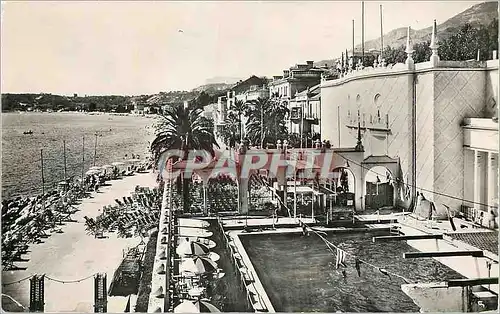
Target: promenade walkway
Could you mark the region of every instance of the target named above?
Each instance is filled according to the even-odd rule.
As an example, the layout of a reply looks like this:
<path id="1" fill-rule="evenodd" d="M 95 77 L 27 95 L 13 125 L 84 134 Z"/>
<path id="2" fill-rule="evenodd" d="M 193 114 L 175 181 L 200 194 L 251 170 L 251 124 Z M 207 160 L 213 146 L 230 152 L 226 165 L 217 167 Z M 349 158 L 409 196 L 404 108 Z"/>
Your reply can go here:
<path id="1" fill-rule="evenodd" d="M 108 288 L 112 281 L 114 272 L 121 262 L 123 255 L 123 251 L 138 244 L 141 239 L 133 238 L 128 239 L 117 238 L 116 234 L 109 234 L 109 238 L 97 239 L 85 232 L 84 216 L 93 217 L 97 216 L 104 205 L 114 204 L 114 199 L 130 194 L 137 186 L 156 187 L 156 176 L 151 173 L 144 173 L 114 181 L 110 181 L 111 185 L 102 187 L 98 193 L 93 193 L 92 198 L 84 199 L 81 204 L 76 207 L 80 210 L 72 216 L 77 222 L 66 223 L 61 229 L 65 232 L 61 234 L 54 233 L 42 243 L 30 246 L 30 251 L 26 256 L 30 261 L 15 264 L 20 267 L 26 267 L 26 270 L 2 271 L 2 284 L 12 283 L 35 274 L 44 274 L 50 278 L 66 281 L 71 281 L 89 277 L 81 282 L 65 283 L 45 279 L 45 312 L 94 312 L 93 306 L 94 300 L 94 285 L 93 274 L 98 273 L 106 273 Z M 14 298 L 25 307 L 29 307 L 29 280 L 25 280 L 19 283 L 10 284 L 2 287 L 2 292 Z M 126 297 L 110 297 L 108 301 L 108 312 L 123 312 L 127 301 Z M 2 298 L 4 310 L 8 311 L 18 306 L 12 306 L 13 302 L 7 302 L 7 298 Z"/>

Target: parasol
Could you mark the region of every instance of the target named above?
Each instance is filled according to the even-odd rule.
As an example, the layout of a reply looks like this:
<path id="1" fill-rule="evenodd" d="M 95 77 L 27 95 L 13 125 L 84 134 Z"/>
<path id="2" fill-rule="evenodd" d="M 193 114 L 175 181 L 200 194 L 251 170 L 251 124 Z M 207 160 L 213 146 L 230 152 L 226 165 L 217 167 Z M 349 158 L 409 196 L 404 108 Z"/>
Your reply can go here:
<path id="1" fill-rule="evenodd" d="M 181 218 L 179 218 L 178 222 L 181 227 L 189 227 L 202 228 L 206 228 L 210 226 L 210 224 L 206 221 L 201 220 L 197 219 Z"/>
<path id="2" fill-rule="evenodd" d="M 208 253 L 209 253 L 209 248 L 206 246 L 200 243 L 183 241 L 177 248 L 177 254 L 182 255 L 204 255 Z"/>
<path id="3" fill-rule="evenodd" d="M 209 248 L 210 249 L 212 249 L 216 247 L 216 243 L 212 240 L 204 238 L 200 238 L 195 236 L 191 237 L 190 236 L 187 236 L 180 238 L 180 241 L 195 242 L 203 244 Z"/>
<path id="4" fill-rule="evenodd" d="M 220 255 L 214 252 L 209 252 L 207 257 L 214 262 L 218 262 L 216 261 L 220 260 Z"/>
<path id="5" fill-rule="evenodd" d="M 199 300 L 194 303 L 191 301 L 187 300 L 183 300 L 183 302 L 178 305 L 174 308 L 174 313 L 198 313 L 217 312 L 221 312 L 215 306 L 207 302 Z"/>
<path id="6" fill-rule="evenodd" d="M 182 261 L 179 267 L 179 271 L 181 272 L 198 273 L 196 274 L 200 273 L 199 270 L 194 261 L 192 258 L 189 258 Z"/>
<path id="7" fill-rule="evenodd" d="M 202 257 L 195 257 L 193 260 L 196 266 L 199 270 L 201 273 L 212 272 L 216 271 L 218 267 L 216 263 L 215 262 L 208 258 Z"/>
<path id="8" fill-rule="evenodd" d="M 181 237 L 200 237 L 207 238 L 212 236 L 213 232 L 204 229 L 189 227 L 178 227 L 178 232 Z"/>

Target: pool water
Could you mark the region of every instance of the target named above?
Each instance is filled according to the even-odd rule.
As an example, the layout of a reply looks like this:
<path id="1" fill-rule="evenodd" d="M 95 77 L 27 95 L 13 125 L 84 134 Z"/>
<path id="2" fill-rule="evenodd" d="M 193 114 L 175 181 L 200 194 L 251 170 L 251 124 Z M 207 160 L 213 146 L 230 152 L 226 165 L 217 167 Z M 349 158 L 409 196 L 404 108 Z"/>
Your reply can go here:
<path id="1" fill-rule="evenodd" d="M 353 256 L 348 255 L 346 260 L 347 268 L 335 268 L 335 257 L 322 240 L 316 235 L 304 236 L 297 234 L 289 234 L 257 235 L 241 235 L 241 240 L 276 311 L 285 312 L 418 312 L 419 309 L 408 296 L 401 291 L 401 285 L 406 283 L 401 279 L 393 276 L 389 278 L 378 270 L 363 263 L 360 267 L 361 277 L 357 273 Z M 388 235 L 388 231 L 378 232 L 362 232 L 329 234 L 326 238 L 346 252 L 353 254 L 360 259 L 404 277 L 412 281 L 424 282 L 441 281 L 454 278 L 464 278 L 461 275 L 431 258 L 411 259 L 403 259 L 403 253 L 416 251 L 403 241 L 372 242 L 372 236 Z M 345 278 L 340 269 L 345 269 Z"/>

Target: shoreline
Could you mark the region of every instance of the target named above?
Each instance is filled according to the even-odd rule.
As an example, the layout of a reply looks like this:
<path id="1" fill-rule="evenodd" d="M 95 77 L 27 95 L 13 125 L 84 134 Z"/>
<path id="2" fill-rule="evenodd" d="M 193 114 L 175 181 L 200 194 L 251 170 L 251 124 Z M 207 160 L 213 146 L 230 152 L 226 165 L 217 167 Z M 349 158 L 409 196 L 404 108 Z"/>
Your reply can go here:
<path id="1" fill-rule="evenodd" d="M 140 242 L 140 238 L 118 238 L 116 233 L 107 234 L 108 238 L 102 239 L 97 239 L 87 233 L 84 222 L 84 216 L 95 217 L 100 213 L 102 206 L 114 204 L 114 199 L 130 195 L 134 190 L 136 185 L 152 188 L 156 186 L 155 174 L 150 171 L 110 182 L 112 185 L 103 187 L 100 193 L 94 193 L 92 198 L 83 199 L 77 207 L 80 210 L 73 215 L 76 222 L 69 222 L 62 226 L 63 234 L 53 233 L 43 243 L 30 245 L 28 255 L 30 259 L 26 262 L 16 262 L 17 266 L 28 268 L 24 270 L 2 271 L 2 281 L 6 283 L 16 282 L 33 274 L 45 274 L 50 278 L 67 281 L 79 280 L 88 277 L 84 280 L 65 284 L 51 280 L 45 279 L 45 312 L 64 312 L 68 311 L 93 312 L 93 295 L 94 291 L 92 278 L 95 273 L 106 273 L 108 289 L 112 281 L 114 273 L 122 259 L 123 250 L 135 246 Z M 3 287 L 2 292 L 14 298 L 24 306 L 29 306 L 29 279 Z M 108 311 L 114 312 L 126 304 L 126 298 L 108 297 Z M 4 304 L 4 310 L 12 310 Z"/>
<path id="2" fill-rule="evenodd" d="M 54 111 L 50 112 L 42 111 L 6 111 L 1 114 L 66 114 L 70 114 L 81 115 L 79 114 L 88 115 L 99 115 L 120 116 L 124 116 L 144 118 L 153 119 L 160 117 L 162 115 L 156 114 L 146 114 L 122 113 L 104 112 L 94 111 L 90 112 L 72 111 Z"/>
<path id="3" fill-rule="evenodd" d="M 117 123 L 124 125 L 128 124 L 136 118 L 143 118 L 148 120 L 142 120 L 141 124 L 146 124 L 145 128 L 137 129 L 139 132 L 145 133 L 141 140 L 144 144 L 140 150 L 135 149 L 135 153 L 139 153 L 142 159 L 146 160 L 149 155 L 149 143 L 153 141 L 155 132 L 154 128 L 157 115 L 151 115 L 147 116 L 128 114 L 122 114 L 98 112 L 79 112 L 75 111 L 55 112 L 20 112 L 14 111 L 4 113 L 10 117 L 25 116 L 29 116 L 33 117 L 40 116 L 59 116 L 63 119 L 73 117 L 88 117 L 82 121 L 87 121 L 95 115 L 102 119 L 109 116 L 108 120 L 113 119 L 112 117 L 116 117 Z M 10 171 L 4 171 L 1 182 L 2 186 L 1 199 L 8 201 L 20 198 L 26 198 L 35 197 L 42 194 L 40 190 L 41 184 L 34 184 L 39 188 L 27 188 L 22 182 L 18 182 L 10 176 L 15 175 Z M 37 125 L 32 125 L 34 132 L 32 136 L 36 136 L 35 139 L 47 145 L 42 148 L 48 148 L 49 154 L 58 143 L 54 143 L 54 134 L 43 133 Z M 79 161 L 74 156 L 76 149 L 70 147 L 71 143 L 67 145 L 68 156 L 68 168 L 72 169 L 76 168 Z M 112 157 L 107 160 L 97 161 L 96 166 L 102 166 L 116 162 L 121 162 L 126 161 L 123 157 L 114 156 L 117 158 Z M 106 154 L 114 147 L 113 140 L 108 140 L 107 145 L 99 148 L 99 154 Z M 20 147 L 11 147 L 13 148 L 3 152 L 4 159 L 9 155 L 26 154 L 19 151 Z M 16 133 L 21 132 L 21 134 L 23 129 L 30 130 L 30 125 L 26 125 L 28 126 L 11 128 L 8 131 L 14 135 L 16 140 L 18 139 Z M 121 156 L 125 154 L 129 154 L 130 150 L 124 142 L 117 150 L 112 150 L 117 152 L 122 151 Z M 54 167 L 54 163 L 49 160 L 55 156 L 48 156 L 49 161 L 45 166 L 46 174 L 50 174 L 52 169 L 49 167 Z M 46 185 L 46 191 L 57 190 L 57 185 Z M 4 129 L 3 141 L 10 140 Z M 4 161 L 2 165 L 5 167 L 13 163 Z M 91 163 L 84 168 L 87 172 L 92 165 Z M 121 131 L 117 128 L 118 132 L 122 132 L 125 137 L 127 130 Z M 62 156 L 59 152 L 60 163 L 62 168 Z M 120 119 L 121 117 L 132 120 L 124 120 L 123 124 Z M 56 180 L 51 184 L 64 180 L 61 176 L 60 180 Z M 103 134 L 109 138 L 117 135 L 109 135 Z M 90 160 L 86 157 L 86 164 Z M 86 156 L 90 152 L 86 150 Z M 75 176 L 80 177 L 79 172 Z M 139 148 L 136 145 L 131 147 Z M 50 184 L 47 180 L 45 184 Z M 102 140 L 98 141 L 100 145 Z M 34 141 L 29 139 L 27 141 Z M 71 131 L 71 127 L 68 129 Z"/>

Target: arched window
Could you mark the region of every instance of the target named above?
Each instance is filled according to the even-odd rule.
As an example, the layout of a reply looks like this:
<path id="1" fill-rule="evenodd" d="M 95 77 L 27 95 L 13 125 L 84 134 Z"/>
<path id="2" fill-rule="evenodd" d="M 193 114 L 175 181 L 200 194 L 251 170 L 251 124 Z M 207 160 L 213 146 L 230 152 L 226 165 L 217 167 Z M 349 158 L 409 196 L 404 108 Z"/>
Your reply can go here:
<path id="1" fill-rule="evenodd" d="M 381 95 L 380 94 L 376 94 L 374 98 L 374 103 L 376 107 L 380 107 L 380 99 Z"/>

